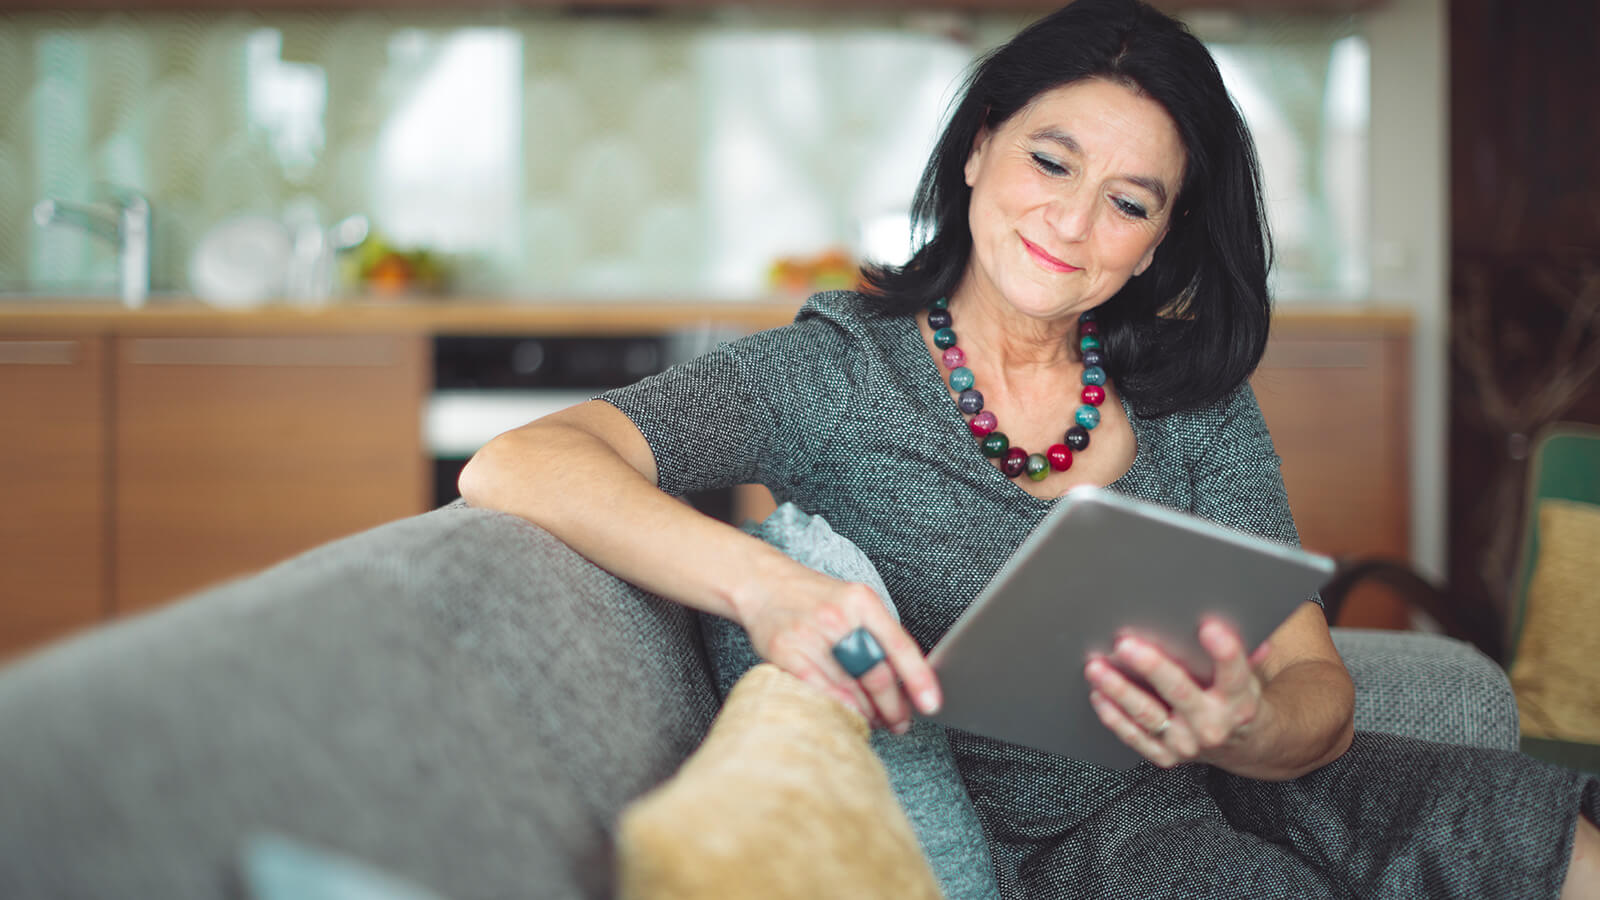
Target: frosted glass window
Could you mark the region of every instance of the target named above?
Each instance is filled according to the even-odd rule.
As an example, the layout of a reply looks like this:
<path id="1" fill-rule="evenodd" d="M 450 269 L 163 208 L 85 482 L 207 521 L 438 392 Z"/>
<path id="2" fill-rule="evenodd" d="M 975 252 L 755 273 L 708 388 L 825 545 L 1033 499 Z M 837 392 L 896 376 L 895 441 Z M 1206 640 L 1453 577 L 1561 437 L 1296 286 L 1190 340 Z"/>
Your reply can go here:
<path id="1" fill-rule="evenodd" d="M 518 196 L 521 191 L 521 46 L 516 34 L 504 29 L 464 29 L 436 35 L 418 30 L 400 31 L 390 42 L 388 66 L 381 83 L 389 106 L 375 145 L 373 163 L 373 216 L 376 227 L 400 246 L 425 247 L 447 253 L 508 254 L 515 245 Z"/>
<path id="2" fill-rule="evenodd" d="M 1217 42 L 1210 45 L 1225 81 L 1255 138 L 1262 168 L 1268 216 L 1277 252 L 1272 284 L 1274 296 L 1287 302 L 1363 299 L 1369 291 L 1367 169 L 1369 64 L 1366 41 L 1355 34 L 1328 38 L 1272 42 Z"/>

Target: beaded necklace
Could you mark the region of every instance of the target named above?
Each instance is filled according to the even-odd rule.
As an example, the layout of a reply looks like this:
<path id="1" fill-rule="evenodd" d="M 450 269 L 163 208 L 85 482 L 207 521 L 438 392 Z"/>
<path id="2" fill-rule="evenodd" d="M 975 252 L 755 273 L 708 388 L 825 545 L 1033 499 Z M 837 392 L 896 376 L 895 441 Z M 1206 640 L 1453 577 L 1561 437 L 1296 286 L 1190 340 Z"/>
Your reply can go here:
<path id="1" fill-rule="evenodd" d="M 984 411 L 982 394 L 974 388 L 974 374 L 965 364 L 966 354 L 957 346 L 947 297 L 932 302 L 927 320 L 934 333 L 934 344 L 942 350 L 942 362 L 949 371 L 949 384 L 958 394 L 957 404 L 961 412 L 972 417 L 968 422 L 970 431 L 979 439 L 982 453 L 992 459 L 1000 459 L 1001 472 L 1013 479 L 1025 473 L 1031 480 L 1041 481 L 1052 471 L 1065 471 L 1071 467 L 1073 451 L 1081 452 L 1089 446 L 1090 433 L 1100 422 L 1099 406 L 1104 402 L 1107 379 L 1102 346 L 1092 310 L 1080 315 L 1078 324 L 1079 344 L 1083 365 L 1081 398 L 1083 403 L 1074 414 L 1075 423 L 1065 433 L 1064 442 L 1051 445 L 1044 454 L 1031 454 L 1019 447 L 1011 447 L 1008 437 L 998 430 L 998 420 L 992 412 Z"/>

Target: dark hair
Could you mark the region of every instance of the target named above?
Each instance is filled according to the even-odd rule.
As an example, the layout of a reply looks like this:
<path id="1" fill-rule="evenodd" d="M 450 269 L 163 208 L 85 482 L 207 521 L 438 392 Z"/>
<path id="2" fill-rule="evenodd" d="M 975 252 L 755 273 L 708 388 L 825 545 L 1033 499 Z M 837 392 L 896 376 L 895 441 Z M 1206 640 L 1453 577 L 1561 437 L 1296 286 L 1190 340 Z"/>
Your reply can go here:
<path id="1" fill-rule="evenodd" d="M 1134 88 L 1162 105 L 1174 121 L 1187 154 L 1185 175 L 1165 238 L 1146 272 L 1132 279 L 1096 311 L 1109 365 L 1121 392 L 1141 415 L 1158 416 L 1215 402 L 1239 386 L 1256 367 L 1265 348 L 1271 313 L 1266 281 L 1271 256 L 1253 142 L 1208 50 L 1181 24 L 1137 0 L 1078 0 L 1028 27 L 977 63 L 919 182 L 913 205 L 914 232 L 924 242 L 904 266 L 868 266 L 863 275 L 872 310 L 904 315 L 954 291 L 965 271 L 972 247 L 964 166 L 981 129 L 997 129 L 1044 91 L 1095 76 Z"/>

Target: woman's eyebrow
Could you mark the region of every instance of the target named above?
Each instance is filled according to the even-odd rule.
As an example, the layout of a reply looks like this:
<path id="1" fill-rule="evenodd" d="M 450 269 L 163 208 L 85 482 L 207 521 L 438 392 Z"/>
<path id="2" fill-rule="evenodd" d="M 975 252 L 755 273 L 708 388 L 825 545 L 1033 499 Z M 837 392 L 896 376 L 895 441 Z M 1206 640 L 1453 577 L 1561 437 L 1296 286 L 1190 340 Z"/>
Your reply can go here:
<path id="1" fill-rule="evenodd" d="M 1037 141 L 1047 141 L 1057 144 L 1070 153 L 1082 156 L 1083 151 L 1080 144 L 1070 135 L 1053 128 L 1045 128 L 1031 133 L 1030 138 Z M 1163 208 L 1167 205 L 1168 194 L 1164 184 L 1158 179 L 1146 176 L 1119 176 L 1125 180 L 1148 191 L 1155 196 L 1157 208 Z"/>

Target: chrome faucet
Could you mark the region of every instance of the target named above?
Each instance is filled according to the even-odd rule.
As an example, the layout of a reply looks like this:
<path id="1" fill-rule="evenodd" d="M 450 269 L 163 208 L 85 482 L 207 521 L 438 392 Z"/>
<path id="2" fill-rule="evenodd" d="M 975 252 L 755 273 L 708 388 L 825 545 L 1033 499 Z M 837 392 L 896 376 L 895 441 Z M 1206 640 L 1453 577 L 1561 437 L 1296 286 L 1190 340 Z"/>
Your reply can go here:
<path id="1" fill-rule="evenodd" d="M 76 204 L 48 198 L 37 204 L 33 210 L 35 222 L 41 226 L 60 225 L 75 226 L 111 242 L 117 248 L 119 296 L 125 306 L 132 308 L 142 307 L 148 297 L 151 257 L 151 207 L 145 196 L 133 191 L 113 189 L 114 199 L 110 205 L 92 204 Z"/>

